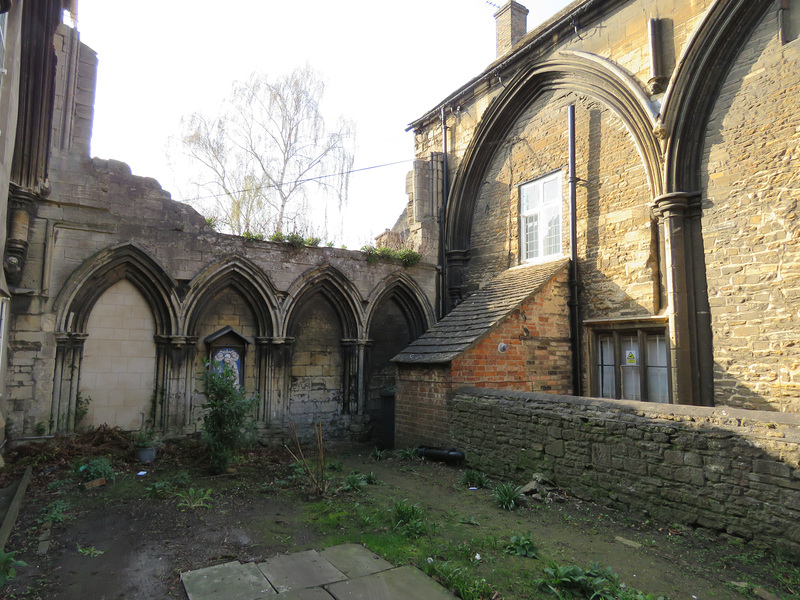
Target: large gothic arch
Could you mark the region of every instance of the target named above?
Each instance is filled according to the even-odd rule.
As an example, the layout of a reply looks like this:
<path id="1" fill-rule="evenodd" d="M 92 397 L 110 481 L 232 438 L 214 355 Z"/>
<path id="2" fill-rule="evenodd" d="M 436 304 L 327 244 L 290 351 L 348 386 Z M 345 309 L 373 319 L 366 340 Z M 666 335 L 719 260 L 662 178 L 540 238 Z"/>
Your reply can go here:
<path id="1" fill-rule="evenodd" d="M 156 334 L 169 335 L 177 330 L 178 301 L 175 282 L 153 258 L 133 244 L 127 243 L 102 250 L 90 258 L 74 271 L 62 288 L 55 302 L 56 331 L 67 333 L 84 333 L 88 317 L 95 302 L 110 286 L 123 279 L 129 280 L 145 298 L 153 311 L 156 322 Z"/>
<path id="2" fill-rule="evenodd" d="M 122 280 L 128 280 L 144 298 L 154 317 L 156 350 L 154 399 L 161 397 L 162 402 L 155 402 L 152 411 L 153 427 L 166 428 L 168 411 L 163 401 L 167 387 L 167 363 L 169 354 L 163 340 L 169 339 L 177 329 L 178 302 L 175 283 L 158 263 L 145 252 L 132 244 L 126 243 L 100 251 L 75 270 L 64 285 L 55 303 L 56 325 L 56 353 L 49 425 L 49 432 L 67 432 L 74 429 L 77 404 L 80 392 L 80 379 L 84 343 L 87 337 L 87 325 L 91 312 L 97 301 L 111 286 Z"/>
<path id="3" fill-rule="evenodd" d="M 534 62 L 521 69 L 486 110 L 466 152 L 449 194 L 446 233 L 446 247 L 448 251 L 464 251 L 469 249 L 473 210 L 487 170 L 499 144 L 507 135 L 519 117 L 542 93 L 553 90 L 568 90 L 594 98 L 617 115 L 630 133 L 642 160 L 653 195 L 659 195 L 663 188 L 661 172 L 662 151 L 654 130 L 657 115 L 647 96 L 633 79 L 613 63 L 598 56 L 584 52 L 564 51 L 549 60 L 540 63 Z"/>

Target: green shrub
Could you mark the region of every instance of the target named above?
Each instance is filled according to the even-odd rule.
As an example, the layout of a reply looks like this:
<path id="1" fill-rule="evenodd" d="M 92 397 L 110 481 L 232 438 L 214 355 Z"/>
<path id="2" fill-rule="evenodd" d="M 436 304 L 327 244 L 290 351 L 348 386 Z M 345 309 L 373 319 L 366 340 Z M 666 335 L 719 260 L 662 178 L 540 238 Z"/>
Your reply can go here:
<path id="1" fill-rule="evenodd" d="M 111 481 L 114 479 L 115 475 L 114 471 L 108 458 L 104 457 L 90 459 L 87 463 L 80 464 L 80 462 L 74 464 L 73 467 L 78 476 L 87 481 L 91 481 L 102 478 Z"/>
<path id="2" fill-rule="evenodd" d="M 205 411 L 202 418 L 204 439 L 209 451 L 213 470 L 218 473 L 226 472 L 238 448 L 246 440 L 245 427 L 248 415 L 255 405 L 257 400 L 255 396 L 248 396 L 240 386 L 231 367 L 223 363 L 215 363 L 212 368 L 207 368 L 203 375 L 207 402 L 201 406 Z"/>

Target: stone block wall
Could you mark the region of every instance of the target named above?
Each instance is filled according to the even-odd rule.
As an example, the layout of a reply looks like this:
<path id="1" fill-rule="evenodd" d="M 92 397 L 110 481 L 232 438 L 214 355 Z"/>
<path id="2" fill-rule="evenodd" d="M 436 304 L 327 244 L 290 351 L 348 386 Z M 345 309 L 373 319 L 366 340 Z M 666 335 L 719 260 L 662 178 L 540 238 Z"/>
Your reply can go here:
<path id="1" fill-rule="evenodd" d="M 81 373 L 81 394 L 88 403 L 86 416 L 78 423 L 81 427 L 101 425 L 105 423 L 114 423 L 127 430 L 139 429 L 150 419 L 155 380 L 155 346 L 154 339 L 155 327 L 152 313 L 144 298 L 132 284 L 123 280 L 109 288 L 98 300 L 89 319 Z"/>
<path id="2" fill-rule="evenodd" d="M 466 286 L 468 293 L 478 289 L 482 281 L 520 263 L 520 185 L 557 170 L 562 170 L 562 253 L 569 256 L 569 235 L 567 105 L 576 104 L 576 173 L 581 183 L 577 188 L 578 250 L 586 318 L 652 315 L 659 307 L 658 286 L 657 240 L 651 227 L 653 219 L 651 212 L 652 195 L 635 145 L 619 119 L 609 110 L 595 102 L 570 93 L 546 92 L 523 112 L 489 166 L 473 213 L 470 254 Z"/>
<path id="3" fill-rule="evenodd" d="M 800 551 L 800 419 L 795 415 L 733 409 L 658 405 L 628 401 L 614 401 L 472 388 L 458 390 L 448 404 L 451 417 L 451 445 L 466 452 L 468 465 L 499 477 L 525 482 L 537 471 L 545 474 L 570 495 L 625 511 L 751 540 L 762 546 L 779 547 L 795 553 Z"/>
<path id="4" fill-rule="evenodd" d="M 800 412 L 800 346 L 797 342 L 800 325 L 800 221 L 797 210 L 800 194 L 797 167 L 800 156 L 800 114 L 797 110 L 797 98 L 800 93 L 800 40 L 795 35 L 782 45 L 779 38 L 778 9 L 768 11 L 734 65 L 720 93 L 707 128 L 703 172 L 707 193 L 703 205 L 703 227 L 709 300 L 711 306 L 715 365 L 715 401 L 740 407 Z M 792 34 L 800 23 L 800 10 L 794 6 L 788 11 Z"/>

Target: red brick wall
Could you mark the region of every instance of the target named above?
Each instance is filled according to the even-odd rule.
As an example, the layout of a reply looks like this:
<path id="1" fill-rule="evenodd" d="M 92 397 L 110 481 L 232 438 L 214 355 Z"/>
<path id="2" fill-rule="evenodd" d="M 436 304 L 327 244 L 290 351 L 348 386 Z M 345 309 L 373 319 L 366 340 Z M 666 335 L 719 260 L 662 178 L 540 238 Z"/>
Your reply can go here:
<path id="1" fill-rule="evenodd" d="M 395 411 L 395 448 L 402 448 L 418 445 L 435 446 L 439 447 L 448 445 L 450 441 L 449 423 L 450 419 L 447 407 L 447 397 L 452 385 L 450 381 L 450 365 L 410 365 L 398 364 Z"/>
<path id="2" fill-rule="evenodd" d="M 567 307 L 568 287 L 568 269 L 566 267 L 535 296 L 530 298 L 508 316 L 473 347 L 447 365 L 398 365 L 395 412 L 395 447 L 401 448 L 419 445 L 446 447 L 451 443 L 450 426 L 447 398 L 452 391 L 465 386 L 567 394 L 571 393 L 571 356 Z M 507 352 L 499 353 L 498 346 L 501 342 L 509 345 Z"/>
<path id="3" fill-rule="evenodd" d="M 471 349 L 452 361 L 451 369 L 453 387 L 467 386 L 567 394 L 572 392 L 571 381 L 571 349 L 567 302 L 568 292 L 568 270 L 566 266 L 555 278 L 545 285 L 537 295 L 529 299 L 509 315 Z M 497 350 L 500 343 L 508 344 L 508 350 L 502 354 Z"/>

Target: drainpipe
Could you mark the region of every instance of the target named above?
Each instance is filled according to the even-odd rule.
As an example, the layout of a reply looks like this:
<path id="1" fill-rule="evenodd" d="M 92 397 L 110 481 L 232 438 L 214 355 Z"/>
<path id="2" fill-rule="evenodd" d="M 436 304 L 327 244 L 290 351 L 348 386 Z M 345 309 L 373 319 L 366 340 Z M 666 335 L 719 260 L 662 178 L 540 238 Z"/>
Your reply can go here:
<path id="1" fill-rule="evenodd" d="M 440 277 L 440 294 L 439 319 L 443 318 L 447 313 L 449 292 L 447 271 L 446 240 L 447 192 L 448 192 L 447 171 L 448 167 L 447 154 L 447 131 L 445 109 L 443 104 L 440 114 L 443 138 L 442 145 L 443 158 L 442 159 L 442 201 L 439 213 L 440 234 L 439 247 Z"/>
<path id="2" fill-rule="evenodd" d="M 575 106 L 571 103 L 568 108 L 568 178 L 570 225 L 570 268 L 568 305 L 569 309 L 571 338 L 573 395 L 582 396 L 582 367 L 581 328 L 579 306 L 579 292 L 580 286 L 577 249 L 577 224 L 576 191 L 577 179 L 576 175 L 575 142 Z"/>

